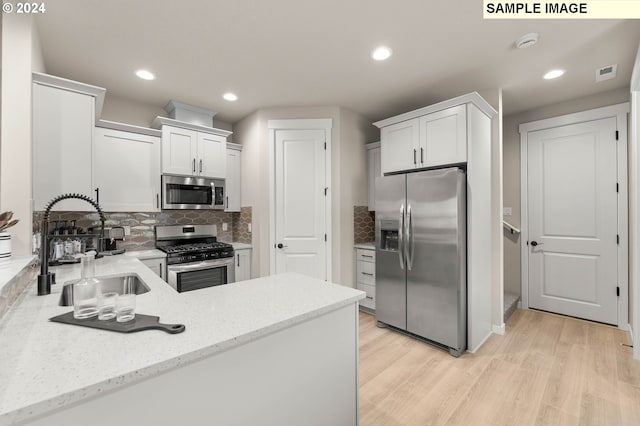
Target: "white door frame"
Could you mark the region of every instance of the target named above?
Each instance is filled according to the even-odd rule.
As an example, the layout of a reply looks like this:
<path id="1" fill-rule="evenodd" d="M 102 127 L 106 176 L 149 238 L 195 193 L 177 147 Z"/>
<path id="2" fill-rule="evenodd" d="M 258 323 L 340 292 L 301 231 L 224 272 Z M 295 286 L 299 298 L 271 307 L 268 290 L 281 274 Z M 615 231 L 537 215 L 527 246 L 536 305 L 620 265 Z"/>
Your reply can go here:
<path id="1" fill-rule="evenodd" d="M 268 120 L 267 125 L 269 132 L 269 207 L 270 225 L 269 240 L 270 274 L 272 275 L 276 273 L 275 250 L 276 239 L 275 194 L 275 139 L 277 130 L 324 130 L 326 139 L 325 164 L 325 173 L 326 185 L 328 189 L 325 206 L 325 227 L 327 236 L 326 251 L 326 273 L 327 281 L 332 282 L 331 265 L 332 254 L 331 187 L 331 139 L 332 119 L 294 119 Z"/>
<path id="2" fill-rule="evenodd" d="M 631 192 L 630 196 L 631 210 L 631 231 L 630 238 L 631 252 L 633 256 L 630 260 L 631 264 L 631 271 L 630 278 L 633 291 L 634 300 L 632 301 L 633 311 L 633 330 L 630 330 L 631 340 L 634 347 L 633 350 L 634 358 L 640 361 L 640 280 L 639 276 L 640 258 L 640 223 L 639 219 L 640 211 L 640 201 L 637 193 L 640 187 L 640 179 L 638 175 L 638 169 L 640 166 L 640 153 L 638 145 L 640 144 L 640 48 L 639 46 L 636 56 L 630 84 L 631 96 L 631 120 L 630 127 L 631 131 L 630 144 L 630 182 Z"/>
<path id="3" fill-rule="evenodd" d="M 629 330 L 629 320 L 628 299 L 629 295 L 628 240 L 628 189 L 627 166 L 627 116 L 631 105 L 627 102 L 619 104 L 527 123 L 520 124 L 519 129 L 520 136 L 521 164 L 521 293 L 522 308 L 529 309 L 529 284 L 528 279 L 529 275 L 528 226 L 528 194 L 527 190 L 528 186 L 527 178 L 528 174 L 528 132 L 548 129 L 557 127 L 613 117 L 617 119 L 618 134 L 617 149 L 617 180 L 619 184 L 618 209 L 618 233 L 620 237 L 617 266 L 618 274 L 618 284 L 620 288 L 620 296 L 618 300 L 618 329 Z"/>

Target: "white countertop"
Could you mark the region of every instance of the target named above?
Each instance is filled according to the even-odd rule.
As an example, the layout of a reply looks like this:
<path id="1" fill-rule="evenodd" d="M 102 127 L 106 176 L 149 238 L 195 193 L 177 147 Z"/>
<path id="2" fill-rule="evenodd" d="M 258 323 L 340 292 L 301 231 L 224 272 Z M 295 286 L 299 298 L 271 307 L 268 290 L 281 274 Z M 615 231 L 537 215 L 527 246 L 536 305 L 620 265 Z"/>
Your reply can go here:
<path id="1" fill-rule="evenodd" d="M 8 283 L 28 265 L 37 257 L 32 255 L 30 256 L 20 256 L 14 257 L 0 261 L 0 291 Z"/>
<path id="2" fill-rule="evenodd" d="M 252 249 L 252 245 L 244 243 L 237 242 L 233 242 L 231 243 L 233 246 L 234 250 Z"/>
<path id="3" fill-rule="evenodd" d="M 79 278 L 79 265 L 52 268 L 59 284 L 53 285 L 51 295 L 37 297 L 35 282 L 21 296 L 0 323 L 0 425 L 20 421 L 183 365 L 363 299 L 364 292 L 291 273 L 267 277 L 179 294 L 135 258 L 128 256 L 114 256 L 96 260 L 96 276 L 118 275 L 135 272 L 150 288 L 150 292 L 137 296 L 136 313 L 160 316 L 160 323 L 185 323 L 186 332 L 172 335 L 156 330 L 126 334 L 50 322 L 48 318 L 70 311 L 72 307 L 61 307 L 57 305 L 63 282 Z"/>
<path id="4" fill-rule="evenodd" d="M 375 250 L 375 243 L 373 242 L 366 242 L 368 243 L 364 243 L 354 244 L 354 247 L 358 249 Z"/>
<path id="5" fill-rule="evenodd" d="M 162 258 L 166 258 L 166 253 L 160 250 L 156 249 L 146 249 L 148 250 L 125 251 L 125 255 L 134 257 L 141 260 L 152 259 Z"/>

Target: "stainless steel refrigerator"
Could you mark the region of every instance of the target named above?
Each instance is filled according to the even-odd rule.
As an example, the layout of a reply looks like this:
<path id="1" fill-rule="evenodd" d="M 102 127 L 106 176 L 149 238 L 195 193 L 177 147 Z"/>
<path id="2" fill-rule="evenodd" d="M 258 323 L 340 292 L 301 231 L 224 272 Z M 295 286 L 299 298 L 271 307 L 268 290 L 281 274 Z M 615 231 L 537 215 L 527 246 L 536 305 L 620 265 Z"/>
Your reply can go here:
<path id="1" fill-rule="evenodd" d="M 380 326 L 387 325 L 427 340 L 448 349 L 452 356 L 459 356 L 466 348 L 466 181 L 464 171 L 458 167 L 378 177 L 376 181 L 376 239 L 376 318 Z"/>

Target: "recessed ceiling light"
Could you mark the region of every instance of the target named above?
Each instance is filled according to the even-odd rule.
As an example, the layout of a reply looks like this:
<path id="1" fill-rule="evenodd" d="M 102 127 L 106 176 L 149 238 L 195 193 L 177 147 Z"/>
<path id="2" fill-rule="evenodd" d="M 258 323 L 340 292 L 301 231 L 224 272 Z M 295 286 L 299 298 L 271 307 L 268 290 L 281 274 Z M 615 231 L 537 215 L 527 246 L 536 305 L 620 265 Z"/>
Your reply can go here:
<path id="1" fill-rule="evenodd" d="M 237 95 L 236 95 L 232 93 L 225 93 L 223 96 L 224 99 L 228 101 L 235 101 L 238 99 Z"/>
<path id="2" fill-rule="evenodd" d="M 544 79 L 548 80 L 557 78 L 563 75 L 565 72 L 564 70 L 556 69 L 557 70 L 552 70 L 546 73 L 543 77 Z"/>
<path id="3" fill-rule="evenodd" d="M 371 53 L 371 57 L 375 60 L 378 61 L 382 61 L 387 59 L 391 56 L 392 52 L 390 48 L 383 46 L 381 46 L 377 48 Z"/>
<path id="4" fill-rule="evenodd" d="M 140 78 L 146 80 L 154 80 L 155 78 L 154 74 L 147 70 L 146 70 L 140 69 L 142 70 L 137 70 L 135 74 Z"/>

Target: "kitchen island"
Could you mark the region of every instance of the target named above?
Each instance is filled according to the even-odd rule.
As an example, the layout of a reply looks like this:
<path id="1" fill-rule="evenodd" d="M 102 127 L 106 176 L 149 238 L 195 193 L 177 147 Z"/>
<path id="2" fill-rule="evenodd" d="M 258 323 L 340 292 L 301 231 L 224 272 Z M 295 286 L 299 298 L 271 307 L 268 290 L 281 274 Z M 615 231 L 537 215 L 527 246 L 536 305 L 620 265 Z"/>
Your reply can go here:
<path id="1" fill-rule="evenodd" d="M 136 312 L 160 317 L 160 322 L 185 324 L 186 332 L 172 335 L 156 330 L 125 334 L 49 322 L 48 318 L 70 311 L 72 307 L 58 306 L 62 284 L 53 285 L 51 295 L 37 297 L 34 284 L 22 295 L 0 323 L 0 424 L 64 425 L 151 424 L 156 425 L 263 424 L 357 424 L 357 301 L 364 297 L 364 292 L 294 274 L 277 275 L 179 294 L 135 258 L 116 256 L 96 260 L 96 276 L 136 274 L 151 290 L 137 297 Z M 55 268 L 58 283 L 79 278 L 79 266 Z"/>

